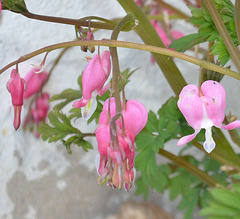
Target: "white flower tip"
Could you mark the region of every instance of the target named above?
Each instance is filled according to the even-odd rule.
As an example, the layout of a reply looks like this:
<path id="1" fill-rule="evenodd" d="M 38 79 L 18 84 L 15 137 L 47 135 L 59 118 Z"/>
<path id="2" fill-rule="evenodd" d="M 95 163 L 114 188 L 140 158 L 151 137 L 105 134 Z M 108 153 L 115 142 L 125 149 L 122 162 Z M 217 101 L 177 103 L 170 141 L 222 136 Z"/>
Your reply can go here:
<path id="1" fill-rule="evenodd" d="M 215 147 L 215 145 L 216 145 L 214 141 L 210 141 L 212 142 L 210 143 L 208 145 L 206 140 L 203 145 L 204 148 L 206 152 L 210 153 Z"/>
<path id="2" fill-rule="evenodd" d="M 91 99 L 86 106 L 84 106 L 81 110 L 82 116 L 86 121 L 92 116 L 95 111 L 97 107 L 97 103 L 96 99 Z"/>
<path id="3" fill-rule="evenodd" d="M 100 160 L 100 155 L 98 154 L 95 159 L 95 165 L 98 175 L 100 176 L 99 172 Z"/>

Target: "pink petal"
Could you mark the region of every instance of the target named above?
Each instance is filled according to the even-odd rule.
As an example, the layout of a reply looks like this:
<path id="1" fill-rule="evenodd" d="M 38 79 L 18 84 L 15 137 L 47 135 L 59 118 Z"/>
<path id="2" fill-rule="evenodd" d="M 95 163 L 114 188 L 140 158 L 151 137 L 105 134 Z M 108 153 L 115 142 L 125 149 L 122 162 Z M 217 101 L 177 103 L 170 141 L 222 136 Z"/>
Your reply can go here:
<path id="1" fill-rule="evenodd" d="M 24 94 L 24 98 L 27 98 L 31 96 L 40 90 L 44 82 L 48 77 L 48 74 L 46 72 L 36 73 L 34 73 L 40 69 L 38 68 L 34 68 L 29 72 L 28 73 L 24 79 L 26 82 L 27 88 Z"/>
<path id="2" fill-rule="evenodd" d="M 124 112 L 123 110 L 124 125 L 126 133 L 127 131 L 131 132 L 136 136 L 145 126 L 147 122 L 148 118 L 148 114 L 146 109 L 144 105 L 138 101 L 136 100 L 129 100 L 126 105 L 126 108 Z"/>
<path id="3" fill-rule="evenodd" d="M 184 116 L 189 125 L 194 129 L 197 130 L 201 129 L 202 120 L 203 120 L 204 113 L 203 109 L 204 105 L 202 101 L 199 96 L 199 91 L 197 86 L 191 84 L 186 86 L 182 89 L 182 90 L 179 96 L 179 99 L 177 103 L 178 107 Z"/>
<path id="4" fill-rule="evenodd" d="M 202 92 L 204 96 L 202 97 L 201 98 L 203 102 L 204 103 L 208 118 L 211 119 L 212 123 L 216 126 L 220 126 L 224 120 L 225 114 L 226 100 L 225 102 L 226 97 L 226 93 L 224 87 L 219 83 L 215 81 L 209 80 L 203 83 L 201 87 Z"/>
<path id="5" fill-rule="evenodd" d="M 216 127 L 218 127 L 223 129 L 230 130 L 235 129 L 240 127 L 240 120 L 235 120 L 237 121 L 234 121 L 224 126 L 222 125 Z"/>
<path id="6" fill-rule="evenodd" d="M 179 141 L 177 143 L 178 146 L 180 146 L 188 143 L 193 140 L 200 131 L 201 130 L 195 130 L 195 132 L 193 134 L 185 136 L 179 139 Z"/>
<path id="7" fill-rule="evenodd" d="M 98 91 L 102 90 L 104 84 L 109 76 L 111 69 L 110 52 L 108 51 L 104 51 L 101 56 L 97 55 L 94 56 L 85 69 L 82 76 L 82 89 L 83 101 L 73 105 L 74 107 L 81 106 L 79 107 L 85 106 L 90 99 L 93 91 L 98 90 Z"/>

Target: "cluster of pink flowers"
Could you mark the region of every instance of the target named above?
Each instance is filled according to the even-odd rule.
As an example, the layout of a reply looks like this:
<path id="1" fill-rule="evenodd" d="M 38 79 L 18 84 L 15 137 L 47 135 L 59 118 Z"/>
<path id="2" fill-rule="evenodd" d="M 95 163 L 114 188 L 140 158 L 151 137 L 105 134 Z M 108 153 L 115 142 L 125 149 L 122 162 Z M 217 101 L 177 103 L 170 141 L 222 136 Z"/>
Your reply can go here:
<path id="1" fill-rule="evenodd" d="M 103 110 L 100 115 L 99 121 L 99 125 L 96 131 L 96 136 L 98 144 L 99 155 L 96 159 L 96 164 L 97 170 L 100 176 L 99 183 L 103 183 L 107 182 L 107 184 L 114 188 L 120 188 L 124 187 L 128 192 L 132 187 L 135 177 L 134 161 L 135 149 L 134 145 L 135 137 L 143 128 L 146 124 L 148 116 L 147 110 L 145 108 L 141 103 L 135 100 L 129 100 L 126 104 L 125 109 L 122 105 L 122 114 L 117 116 L 115 100 L 116 99 L 112 98 L 106 100 L 103 106 Z M 92 104 L 97 94 L 101 95 L 109 89 L 110 83 L 104 87 L 104 85 L 109 76 L 111 69 L 110 51 L 104 51 L 101 56 L 95 55 L 91 60 L 84 71 L 82 77 L 82 99 L 74 102 L 72 106 L 78 108 L 83 107 L 82 113 L 84 118 L 90 118 L 90 110 L 93 114 Z"/>
<path id="2" fill-rule="evenodd" d="M 48 77 L 48 75 L 46 72 L 36 73 L 40 69 L 38 68 L 34 68 L 29 71 L 29 72 L 24 79 L 20 77 L 20 74 L 14 69 L 12 70 L 10 79 L 8 80 L 7 84 L 7 88 L 11 95 L 12 99 L 12 104 L 14 107 L 14 120 L 13 124 L 16 131 L 18 129 L 21 123 L 21 110 L 23 105 L 24 99 L 28 98 L 39 91 L 41 88 L 44 82 Z M 37 105 L 38 112 L 41 111 L 45 111 L 43 112 L 45 113 L 40 113 L 42 119 L 43 115 L 47 116 L 46 108 L 47 107 L 43 105 L 38 103 L 42 97 L 40 95 L 37 99 L 35 104 Z M 36 122 L 36 124 L 39 124 L 39 119 L 37 120 L 33 118 L 34 122 Z M 47 95 L 43 95 L 45 100 Z M 36 119 L 36 112 L 31 115 L 35 114 L 34 115 Z M 35 110 L 36 106 L 34 106 Z M 49 100 L 49 95 L 48 98 Z"/>
<path id="3" fill-rule="evenodd" d="M 136 175 L 134 166 L 135 146 L 135 136 L 143 129 L 147 122 L 148 114 L 146 109 L 143 104 L 136 100 L 129 100 L 126 104 L 126 108 L 122 110 L 122 116 L 115 121 L 116 115 L 115 99 L 111 98 L 106 100 L 103 107 L 103 110 L 100 115 L 99 122 L 99 127 L 97 128 L 96 135 L 98 146 L 99 155 L 96 159 L 96 166 L 99 176 L 99 183 L 106 182 L 110 187 L 120 189 L 124 187 L 126 191 L 129 191 L 132 187 Z"/>
<path id="4" fill-rule="evenodd" d="M 177 145 L 183 145 L 193 140 L 202 128 L 206 129 L 205 136 L 206 140 L 203 145 L 204 149 L 209 153 L 215 148 L 215 143 L 212 134 L 211 128 L 214 126 L 220 128 L 229 130 L 234 129 L 240 127 L 240 120 L 237 120 L 227 125 L 222 125 L 225 117 L 226 97 L 226 93 L 224 87 L 219 83 L 215 81 L 209 80 L 203 83 L 200 90 L 196 85 L 190 84 L 184 87 L 179 95 L 179 99 L 177 104 L 180 110 L 189 124 L 195 131 L 193 134 L 183 137 L 178 141 Z"/>

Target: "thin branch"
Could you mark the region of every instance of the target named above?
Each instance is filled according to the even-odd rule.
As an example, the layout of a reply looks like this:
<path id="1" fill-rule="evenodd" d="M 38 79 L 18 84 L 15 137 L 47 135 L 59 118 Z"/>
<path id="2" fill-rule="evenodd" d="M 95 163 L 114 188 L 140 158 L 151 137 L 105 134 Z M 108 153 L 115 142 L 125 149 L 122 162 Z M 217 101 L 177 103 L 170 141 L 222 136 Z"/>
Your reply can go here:
<path id="1" fill-rule="evenodd" d="M 159 149 L 159 154 L 170 160 L 175 163 L 187 170 L 189 172 L 201 179 L 201 180 L 207 184 L 211 187 L 216 187 L 219 183 L 214 179 L 207 174 L 190 163 L 179 157 L 163 149 Z"/>
<path id="2" fill-rule="evenodd" d="M 10 63 L 4 67 L 0 70 L 0 74 L 7 70 L 9 68 L 17 64 L 25 61 L 43 53 L 52 51 L 57 49 L 76 46 L 83 46 L 87 45 L 92 46 L 97 46 L 116 47 L 129 48 L 139 50 L 148 51 L 154 53 L 161 54 L 166 56 L 178 58 L 194 64 L 200 66 L 204 68 L 218 72 L 222 74 L 227 75 L 236 79 L 240 80 L 240 74 L 234 71 L 203 60 L 178 52 L 168 49 L 155 46 L 153 46 L 142 44 L 123 41 L 120 41 L 104 39 L 104 40 L 77 41 L 72 41 L 55 44 L 48 46 L 42 48 L 33 52 L 29 53 Z"/>
<path id="3" fill-rule="evenodd" d="M 209 0 L 205 0 L 205 3 L 208 10 L 217 28 L 220 35 L 230 55 L 232 60 L 239 72 L 240 72 L 240 52 L 234 44 L 219 14 L 215 6 L 214 2 Z"/>

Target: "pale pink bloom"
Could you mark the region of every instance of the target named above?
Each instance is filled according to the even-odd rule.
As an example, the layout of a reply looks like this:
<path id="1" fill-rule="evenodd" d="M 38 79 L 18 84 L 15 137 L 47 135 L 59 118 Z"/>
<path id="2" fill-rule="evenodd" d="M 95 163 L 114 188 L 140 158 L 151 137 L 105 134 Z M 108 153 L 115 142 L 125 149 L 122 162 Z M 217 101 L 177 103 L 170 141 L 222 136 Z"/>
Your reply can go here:
<path id="1" fill-rule="evenodd" d="M 27 87 L 27 88 L 24 94 L 24 99 L 28 98 L 29 97 L 38 92 L 41 88 L 44 82 L 48 77 L 48 74 L 46 72 L 36 73 L 37 72 L 41 69 L 37 68 L 32 68 L 27 74 L 24 79 L 26 81 Z"/>
<path id="2" fill-rule="evenodd" d="M 91 116 L 91 112 L 93 113 L 95 109 L 94 110 L 92 106 L 96 97 L 97 94 L 101 96 L 110 88 L 110 84 L 107 84 L 104 88 L 104 85 L 109 76 L 111 71 L 111 66 L 110 53 L 109 51 L 105 51 L 101 54 L 101 58 L 99 55 L 95 55 L 88 64 L 85 69 L 82 76 L 82 96 L 83 96 L 81 100 L 78 100 L 73 103 L 73 107 L 79 108 L 81 107 L 85 107 L 82 111 L 83 118 L 87 119 Z M 96 109 L 96 101 L 95 103 L 95 107 Z"/>
<path id="3" fill-rule="evenodd" d="M 2 5 L 1 0 L 0 2 L 0 13 L 1 15 Z"/>
<path id="4" fill-rule="evenodd" d="M 11 95 L 12 99 L 12 104 L 14 107 L 14 122 L 13 124 L 16 131 L 19 127 L 21 123 L 21 110 L 23 103 L 23 98 L 24 92 L 26 88 L 26 84 L 24 80 L 25 79 L 20 78 L 19 72 L 18 74 L 14 68 L 11 73 L 11 76 L 7 83 L 7 88 Z"/>
<path id="5" fill-rule="evenodd" d="M 99 155 L 96 159 L 96 167 L 98 172 L 100 176 L 99 182 L 102 183 L 107 182 L 111 187 L 120 189 L 123 187 L 128 191 L 131 189 L 135 179 L 136 172 L 134 167 L 135 143 L 135 136 L 143 129 L 146 124 L 148 116 L 146 108 L 139 102 L 135 100 L 129 100 L 126 105 L 126 109 L 123 109 L 122 116 L 116 122 L 116 130 L 111 130 L 111 123 L 112 119 L 116 114 L 115 100 L 112 97 L 110 100 L 110 112 L 108 112 L 109 106 L 109 99 L 106 100 L 103 106 L 103 110 L 100 115 L 99 122 L 99 126 L 96 132 L 96 136 L 98 144 Z M 111 137 L 111 133 L 116 137 L 118 141 L 118 145 L 114 145 L 113 139 Z"/>
<path id="6" fill-rule="evenodd" d="M 37 98 L 31 110 L 31 114 L 34 122 L 35 123 L 38 125 L 40 122 L 44 122 L 47 116 L 49 108 L 49 99 L 50 97 L 48 93 L 44 93 L 37 97 Z"/>
<path id="7" fill-rule="evenodd" d="M 178 142 L 177 145 L 183 145 L 193 140 L 202 128 L 206 129 L 205 136 L 206 140 L 203 145 L 204 149 L 209 153 L 215 148 L 215 143 L 212 137 L 212 132 L 211 130 L 212 126 L 229 130 L 234 129 L 240 127 L 240 120 L 235 121 L 225 126 L 222 124 L 225 117 L 226 95 L 224 87 L 219 83 L 215 81 L 209 80 L 203 83 L 201 87 L 201 93 L 199 92 L 199 88 L 196 86 L 191 84 L 184 87 L 179 95 L 179 99 L 177 104 L 180 110 L 184 116 L 189 125 L 193 128 L 195 132 L 190 135 L 182 137 Z"/>

